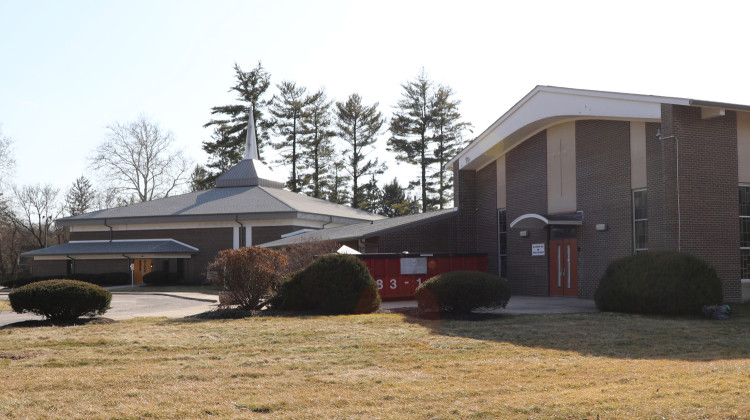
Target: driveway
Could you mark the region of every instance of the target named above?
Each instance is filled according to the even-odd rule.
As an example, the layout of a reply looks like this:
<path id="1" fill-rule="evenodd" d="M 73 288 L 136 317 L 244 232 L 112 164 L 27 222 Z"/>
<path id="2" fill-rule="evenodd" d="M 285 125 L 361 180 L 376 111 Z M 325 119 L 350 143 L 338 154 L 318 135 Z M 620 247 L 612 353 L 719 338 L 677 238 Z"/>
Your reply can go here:
<path id="1" fill-rule="evenodd" d="M 121 320 L 145 316 L 154 317 L 162 317 L 179 318 L 208 311 L 216 308 L 217 300 L 209 295 L 194 293 L 163 294 L 127 293 L 113 293 L 111 308 L 103 316 L 110 319 Z M 0 326 L 27 320 L 40 320 L 45 318 L 31 314 L 20 314 L 10 311 L 0 311 Z M 7 294 L 2 294 L 0 299 L 7 299 Z"/>

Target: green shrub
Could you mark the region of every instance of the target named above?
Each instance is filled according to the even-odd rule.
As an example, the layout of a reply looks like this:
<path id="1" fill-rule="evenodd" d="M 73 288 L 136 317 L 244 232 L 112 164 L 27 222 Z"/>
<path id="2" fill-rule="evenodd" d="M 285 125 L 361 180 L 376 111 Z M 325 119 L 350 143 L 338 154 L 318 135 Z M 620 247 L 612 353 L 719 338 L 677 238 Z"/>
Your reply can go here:
<path id="1" fill-rule="evenodd" d="M 66 321 L 73 320 L 82 316 L 92 316 L 104 314 L 109 308 L 112 296 L 111 292 L 99 286 L 77 280 L 57 279 L 36 282 L 16 289 L 10 292 L 8 296 L 12 309 L 18 313 L 28 312 L 44 316 L 53 321 Z"/>
<path id="2" fill-rule="evenodd" d="M 715 271 L 710 265 L 693 255 L 672 251 L 648 251 L 618 259 L 610 263 L 595 292 L 595 302 L 600 311 L 678 315 L 699 314 L 703 305 L 722 303 L 722 284 Z"/>
<path id="3" fill-rule="evenodd" d="M 319 313 L 332 314 L 370 313 L 375 311 L 380 307 L 381 299 L 377 291 L 377 286 L 365 264 L 357 258 L 350 255 L 343 255 L 333 254 L 321 257 L 304 269 L 295 273 L 279 288 L 279 292 L 272 302 L 274 308 L 295 311 L 310 311 Z"/>
<path id="4" fill-rule="evenodd" d="M 176 284 L 181 281 L 183 276 L 179 273 L 175 272 L 153 271 L 143 275 L 142 279 L 144 284 L 155 285 L 165 285 Z"/>
<path id="5" fill-rule="evenodd" d="M 429 279 L 417 288 L 415 295 L 420 311 L 427 312 L 470 312 L 475 309 L 505 307 L 510 299 L 511 293 L 510 285 L 507 280 L 490 273 L 475 271 L 454 271 L 437 275 Z"/>

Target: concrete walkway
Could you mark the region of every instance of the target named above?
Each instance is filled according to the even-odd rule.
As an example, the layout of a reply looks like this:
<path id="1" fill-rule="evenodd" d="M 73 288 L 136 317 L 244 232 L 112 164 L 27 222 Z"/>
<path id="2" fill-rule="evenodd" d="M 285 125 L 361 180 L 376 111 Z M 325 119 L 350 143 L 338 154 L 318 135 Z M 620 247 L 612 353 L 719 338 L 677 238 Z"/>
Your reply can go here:
<path id="1" fill-rule="evenodd" d="M 516 315 L 521 314 L 544 314 L 567 313 L 580 313 L 599 312 L 593 300 L 563 297 L 512 296 L 510 299 L 506 308 L 487 311 L 486 312 Z M 416 308 L 418 303 L 414 300 L 405 300 L 403 301 L 384 301 L 381 306 L 384 309 L 409 308 Z"/>

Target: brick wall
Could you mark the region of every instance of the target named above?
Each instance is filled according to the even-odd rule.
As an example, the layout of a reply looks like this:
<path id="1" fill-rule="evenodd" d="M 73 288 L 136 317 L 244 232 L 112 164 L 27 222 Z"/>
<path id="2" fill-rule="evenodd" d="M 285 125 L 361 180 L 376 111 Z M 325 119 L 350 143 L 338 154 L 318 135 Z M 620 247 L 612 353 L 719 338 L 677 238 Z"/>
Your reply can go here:
<path id="1" fill-rule="evenodd" d="M 579 297 L 593 298 L 594 292 L 608 264 L 614 259 L 629 255 L 633 253 L 631 184 L 630 169 L 630 123 L 626 121 L 584 120 L 576 122 L 576 182 L 577 209 L 584 212 L 584 224 L 578 228 L 578 291 Z M 595 225 L 604 223 L 608 225 L 608 231 L 595 231 Z"/>
<path id="2" fill-rule="evenodd" d="M 543 131 L 520 144 L 506 154 L 506 180 L 508 235 L 508 278 L 512 287 L 512 293 L 518 295 L 528 295 L 545 296 L 549 295 L 548 274 L 548 256 L 531 256 L 531 245 L 535 243 L 547 243 L 547 229 L 530 229 L 528 238 L 519 237 L 519 229 L 510 229 L 510 223 L 521 215 L 529 213 L 547 214 L 546 158 L 547 152 L 546 131 Z"/>
<path id="3" fill-rule="evenodd" d="M 297 226 L 268 226 L 266 227 L 252 227 L 252 239 L 253 245 L 258 245 L 280 239 L 282 235 L 303 229 Z"/>
<path id="4" fill-rule="evenodd" d="M 476 216 L 477 208 L 476 185 L 476 172 L 469 170 L 460 170 L 458 174 L 454 174 L 454 182 L 458 187 L 458 193 L 454 200 L 457 204 L 459 211 L 456 235 L 456 252 L 476 252 Z"/>
<path id="5" fill-rule="evenodd" d="M 477 206 L 476 217 L 476 252 L 484 253 L 488 253 L 488 271 L 499 275 L 498 260 L 497 189 L 497 165 L 493 162 L 476 173 L 476 190 L 477 198 L 476 202 Z"/>
<path id="6" fill-rule="evenodd" d="M 728 110 L 725 116 L 708 119 L 701 119 L 701 109 L 697 107 L 662 105 L 662 156 L 663 160 L 662 175 L 664 196 L 675 199 L 673 205 L 664 205 L 663 219 L 658 220 L 666 226 L 661 231 L 674 236 L 671 241 L 663 238 L 654 238 L 658 244 L 668 249 L 676 249 L 678 237 L 680 249 L 698 256 L 713 265 L 722 281 L 725 300 L 733 303 L 741 300 L 741 291 L 739 277 L 739 230 L 737 128 L 736 113 Z M 679 213 L 677 206 L 677 194 L 676 171 L 678 148 L 679 152 Z M 649 227 L 651 224 L 651 203 L 649 203 Z M 653 143 L 660 140 L 646 140 Z"/>
<path id="7" fill-rule="evenodd" d="M 384 253 L 399 253 L 405 251 L 412 253 L 434 253 L 455 252 L 454 246 L 456 235 L 456 229 L 458 217 L 455 215 L 447 219 L 438 220 L 434 222 L 381 235 L 378 240 L 377 252 Z M 367 239 L 368 244 L 373 239 Z"/>

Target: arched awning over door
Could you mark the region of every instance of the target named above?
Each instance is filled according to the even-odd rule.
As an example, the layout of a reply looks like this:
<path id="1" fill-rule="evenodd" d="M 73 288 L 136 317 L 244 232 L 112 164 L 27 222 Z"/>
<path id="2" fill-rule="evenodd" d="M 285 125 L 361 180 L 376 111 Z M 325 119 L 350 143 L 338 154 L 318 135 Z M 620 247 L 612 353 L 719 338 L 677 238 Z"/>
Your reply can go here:
<path id="1" fill-rule="evenodd" d="M 510 224 L 510 228 L 525 229 L 540 229 L 550 225 L 582 225 L 583 216 L 582 212 L 574 212 L 572 213 L 550 215 L 542 215 L 534 213 L 525 214 L 514 219 Z"/>

